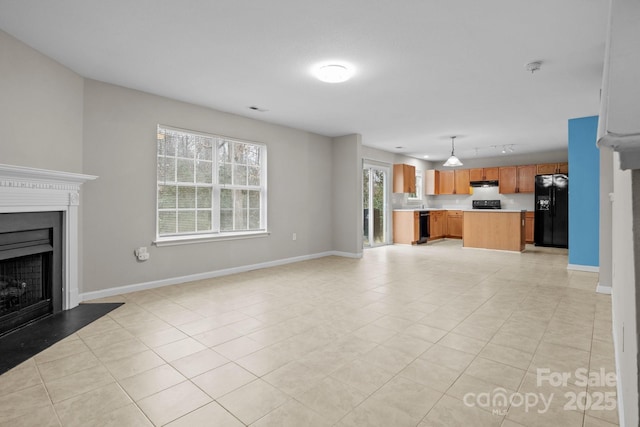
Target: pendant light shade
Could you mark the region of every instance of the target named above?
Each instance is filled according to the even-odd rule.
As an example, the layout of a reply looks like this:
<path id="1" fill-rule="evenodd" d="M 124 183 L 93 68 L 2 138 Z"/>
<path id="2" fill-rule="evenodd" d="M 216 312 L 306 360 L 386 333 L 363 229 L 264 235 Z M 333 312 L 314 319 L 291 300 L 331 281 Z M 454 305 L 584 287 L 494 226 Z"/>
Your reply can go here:
<path id="1" fill-rule="evenodd" d="M 464 164 L 455 156 L 454 151 L 454 141 L 456 137 L 457 136 L 453 136 L 451 137 L 452 143 L 452 148 L 451 155 L 443 165 L 443 166 L 448 167 L 454 167 L 461 166 Z"/>

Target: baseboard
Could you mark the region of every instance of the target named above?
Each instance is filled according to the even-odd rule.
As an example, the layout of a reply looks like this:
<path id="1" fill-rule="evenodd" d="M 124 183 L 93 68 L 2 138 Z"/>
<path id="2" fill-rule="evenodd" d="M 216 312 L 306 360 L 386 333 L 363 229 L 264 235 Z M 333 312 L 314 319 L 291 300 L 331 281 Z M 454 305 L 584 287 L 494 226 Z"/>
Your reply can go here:
<path id="1" fill-rule="evenodd" d="M 603 285 L 600 283 L 598 283 L 596 290 L 597 293 L 611 295 L 612 291 L 612 287 L 609 285 Z"/>
<path id="2" fill-rule="evenodd" d="M 614 346 L 615 351 L 614 352 L 616 375 L 618 380 L 616 382 L 618 411 L 619 425 L 621 427 L 625 427 L 626 423 L 625 423 L 623 402 L 622 393 L 622 384 L 623 378 L 621 375 L 620 368 L 619 352 L 617 351 L 618 347 L 618 338 L 614 324 L 612 324 L 612 334 Z"/>
<path id="3" fill-rule="evenodd" d="M 331 255 L 349 258 L 359 259 L 363 257 L 363 253 L 352 253 L 337 251 L 333 251 L 328 255 Z"/>
<path id="4" fill-rule="evenodd" d="M 82 293 L 78 295 L 79 302 L 114 296 L 127 293 L 151 289 L 188 282 L 207 279 L 235 274 L 259 269 L 272 267 L 304 261 L 330 256 L 336 256 L 352 258 L 362 258 L 362 254 L 336 251 L 328 251 L 319 253 L 294 257 L 254 264 L 213 271 L 152 281 L 128 285 L 90 292 Z"/>
<path id="5" fill-rule="evenodd" d="M 580 265 L 576 264 L 568 264 L 567 266 L 567 270 L 571 270 L 589 272 L 599 273 L 599 266 Z"/>

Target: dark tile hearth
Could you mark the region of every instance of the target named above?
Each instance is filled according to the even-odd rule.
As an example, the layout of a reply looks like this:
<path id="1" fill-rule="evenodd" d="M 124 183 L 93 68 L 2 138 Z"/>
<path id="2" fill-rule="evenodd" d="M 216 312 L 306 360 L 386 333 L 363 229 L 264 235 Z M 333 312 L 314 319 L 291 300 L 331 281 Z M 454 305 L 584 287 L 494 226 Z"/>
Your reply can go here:
<path id="1" fill-rule="evenodd" d="M 59 341 L 74 333 L 78 330 L 108 313 L 124 303 L 90 303 L 80 305 L 70 310 L 63 311 L 47 317 L 0 337 L 0 375 Z"/>

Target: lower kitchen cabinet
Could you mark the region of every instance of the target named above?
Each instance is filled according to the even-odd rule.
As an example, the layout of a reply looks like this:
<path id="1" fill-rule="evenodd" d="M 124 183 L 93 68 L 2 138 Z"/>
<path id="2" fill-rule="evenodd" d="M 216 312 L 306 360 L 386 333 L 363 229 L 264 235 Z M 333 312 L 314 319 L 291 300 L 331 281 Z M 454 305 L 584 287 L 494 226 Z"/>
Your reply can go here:
<path id="1" fill-rule="evenodd" d="M 525 242 L 530 244 L 534 243 L 534 228 L 535 212 L 527 211 L 525 215 Z"/>
<path id="2" fill-rule="evenodd" d="M 420 226 L 419 211 L 393 211 L 393 242 L 401 244 L 414 244 L 419 240 Z"/>
<path id="3" fill-rule="evenodd" d="M 445 237 L 446 233 L 446 229 L 447 221 L 446 211 L 430 211 L 430 240 L 440 239 Z"/>
<path id="4" fill-rule="evenodd" d="M 446 233 L 447 237 L 456 238 L 463 238 L 463 211 L 459 210 L 448 210 L 447 213 L 447 229 Z"/>

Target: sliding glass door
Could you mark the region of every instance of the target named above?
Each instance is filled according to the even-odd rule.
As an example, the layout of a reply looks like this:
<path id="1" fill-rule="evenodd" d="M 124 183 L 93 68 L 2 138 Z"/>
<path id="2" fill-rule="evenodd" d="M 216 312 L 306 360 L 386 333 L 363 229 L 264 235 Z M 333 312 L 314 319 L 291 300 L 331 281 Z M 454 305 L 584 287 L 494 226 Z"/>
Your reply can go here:
<path id="1" fill-rule="evenodd" d="M 363 169 L 363 247 L 371 247 L 389 244 L 388 217 L 389 176 L 390 170 L 388 167 L 373 165 L 365 163 Z"/>

